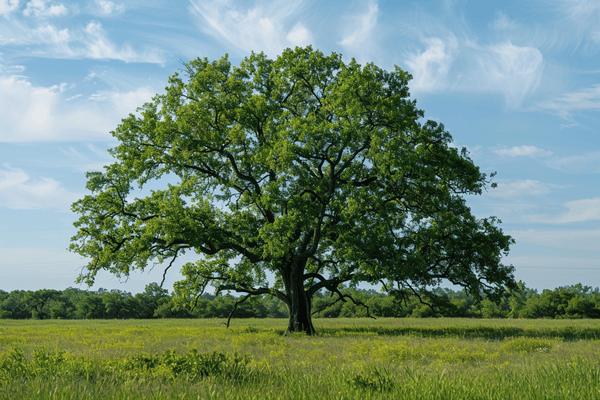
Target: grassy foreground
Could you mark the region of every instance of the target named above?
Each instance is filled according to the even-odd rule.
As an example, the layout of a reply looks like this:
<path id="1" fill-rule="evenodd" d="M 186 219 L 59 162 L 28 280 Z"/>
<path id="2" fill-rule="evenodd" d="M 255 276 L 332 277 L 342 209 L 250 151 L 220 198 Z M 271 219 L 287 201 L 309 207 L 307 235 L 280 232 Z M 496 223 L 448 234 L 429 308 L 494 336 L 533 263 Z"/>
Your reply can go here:
<path id="1" fill-rule="evenodd" d="M 319 336 L 283 335 L 287 320 L 235 320 L 231 329 L 225 329 L 218 320 L 32 321 L 0 320 L 0 399 L 167 399 L 380 399 L 596 399 L 600 398 L 600 321 L 582 320 L 342 319 L 328 320 L 320 319 L 315 321 Z"/>

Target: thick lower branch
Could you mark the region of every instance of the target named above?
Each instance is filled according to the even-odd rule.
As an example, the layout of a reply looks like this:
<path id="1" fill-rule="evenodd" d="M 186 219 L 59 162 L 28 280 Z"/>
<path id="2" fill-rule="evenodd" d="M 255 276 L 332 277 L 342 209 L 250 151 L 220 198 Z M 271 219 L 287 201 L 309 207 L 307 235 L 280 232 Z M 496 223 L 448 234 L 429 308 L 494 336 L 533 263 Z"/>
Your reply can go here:
<path id="1" fill-rule="evenodd" d="M 350 274 L 344 278 L 340 278 L 340 277 L 332 279 L 327 279 L 320 274 L 316 273 L 308 273 L 303 276 L 304 280 L 312 278 L 317 278 L 320 282 L 315 284 L 306 291 L 307 295 L 311 297 L 320 289 L 325 288 L 333 293 L 341 283 L 347 282 L 351 280 L 354 276 L 354 274 Z"/>

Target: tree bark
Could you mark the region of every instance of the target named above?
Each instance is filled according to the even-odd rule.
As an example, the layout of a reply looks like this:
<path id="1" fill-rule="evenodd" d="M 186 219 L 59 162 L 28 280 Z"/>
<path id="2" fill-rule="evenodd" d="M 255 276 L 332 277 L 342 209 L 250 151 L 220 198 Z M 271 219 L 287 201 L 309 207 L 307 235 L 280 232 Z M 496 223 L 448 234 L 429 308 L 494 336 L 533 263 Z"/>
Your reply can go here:
<path id="1" fill-rule="evenodd" d="M 304 275 L 302 266 L 298 265 L 294 265 L 284 271 L 284 282 L 289 300 L 288 310 L 289 312 L 289 318 L 287 332 L 304 332 L 308 335 L 312 335 L 316 332 L 312 322 L 311 307 L 312 299 L 306 292 L 304 288 Z"/>

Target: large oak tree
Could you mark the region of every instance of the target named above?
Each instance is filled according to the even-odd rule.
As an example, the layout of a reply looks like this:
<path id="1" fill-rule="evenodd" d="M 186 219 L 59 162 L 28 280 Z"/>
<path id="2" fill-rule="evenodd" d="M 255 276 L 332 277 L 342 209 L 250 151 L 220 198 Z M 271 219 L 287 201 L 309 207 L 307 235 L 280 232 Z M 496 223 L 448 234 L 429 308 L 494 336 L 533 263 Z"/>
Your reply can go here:
<path id="1" fill-rule="evenodd" d="M 310 47 L 286 50 L 274 61 L 261 54 L 253 54 L 234 67 L 225 55 L 219 62 L 200 58 L 186 64 L 182 73 L 171 77 L 165 94 L 157 96 L 123 120 L 112 134 L 121 143 L 110 151 L 116 160 L 103 171 L 87 173 L 89 194 L 72 205 L 79 216 L 70 250 L 90 259 L 77 280 L 91 284 L 100 269 L 124 277 L 153 263 L 165 263 L 167 269 L 185 252 L 196 252 L 197 260 L 181 267 L 185 279 L 175 284 L 176 293 L 193 300 L 209 285 L 219 291 L 232 290 L 247 296 L 266 295 L 278 297 L 289 308 L 289 332 L 315 333 L 311 317 L 311 300 L 316 291 L 327 290 L 344 301 L 349 300 L 339 290 L 342 284 L 375 283 L 399 297 L 415 294 L 436 306 L 431 289 L 446 280 L 478 296 L 499 297 L 506 286 L 514 286 L 513 267 L 500 263 L 513 240 L 502 232 L 494 218 L 476 219 L 462 196 L 482 193 L 490 182 L 463 150 L 457 150 L 444 126 L 432 121 L 422 122 L 423 113 L 409 97 L 407 84 L 411 76 L 397 67 L 390 73 L 372 64 L 344 63 L 339 53 L 326 56 Z M 135 192 L 149 184 L 162 186 L 142 198 L 133 197 Z"/>

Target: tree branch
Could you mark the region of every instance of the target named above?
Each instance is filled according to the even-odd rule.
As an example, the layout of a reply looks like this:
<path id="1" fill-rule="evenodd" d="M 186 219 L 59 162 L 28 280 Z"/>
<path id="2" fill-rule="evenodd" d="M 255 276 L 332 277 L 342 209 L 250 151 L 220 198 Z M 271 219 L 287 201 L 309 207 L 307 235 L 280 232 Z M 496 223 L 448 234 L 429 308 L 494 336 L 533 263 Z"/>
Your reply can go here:
<path id="1" fill-rule="evenodd" d="M 244 295 L 243 299 L 236 301 L 233 308 L 229 314 L 228 319 L 226 324 L 226 328 L 229 328 L 230 322 L 231 319 L 234 313 L 237 309 L 238 305 L 243 303 L 244 302 L 253 295 L 251 294 L 249 294 L 245 296 Z"/>

